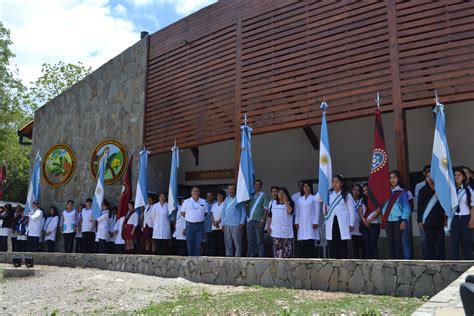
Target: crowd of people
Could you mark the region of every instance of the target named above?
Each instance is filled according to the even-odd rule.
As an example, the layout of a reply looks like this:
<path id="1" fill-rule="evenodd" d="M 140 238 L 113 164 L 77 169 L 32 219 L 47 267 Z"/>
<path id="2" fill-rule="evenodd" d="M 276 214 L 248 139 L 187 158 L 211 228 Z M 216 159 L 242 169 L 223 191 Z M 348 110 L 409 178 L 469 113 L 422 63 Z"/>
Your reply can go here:
<path id="1" fill-rule="evenodd" d="M 56 241 L 62 237 L 64 252 L 93 253 L 145 254 L 199 256 L 263 257 L 267 255 L 266 240 L 271 240 L 271 255 L 277 258 L 301 257 L 314 258 L 321 256 L 321 239 L 326 240 L 329 246 L 329 257 L 339 259 L 348 258 L 351 245 L 353 258 L 379 259 L 379 233 L 383 228 L 387 235 L 389 259 L 413 259 L 411 216 L 416 206 L 416 214 L 420 232 L 423 259 L 472 259 L 472 233 L 474 229 L 474 203 L 471 170 L 467 167 L 456 167 L 454 172 L 459 204 L 452 218 L 447 218 L 439 202 L 432 197 L 436 194 L 429 165 L 423 168 L 424 181 L 417 184 L 413 194 L 402 185 L 400 172 L 390 171 L 391 198 L 383 207 L 373 210 L 368 209 L 368 188 L 366 184 L 356 184 L 347 189 L 342 175 L 334 175 L 327 205 L 313 190 L 312 183 L 300 180 L 297 192 L 291 196 L 286 188 L 273 186 L 269 197 L 264 193 L 262 180 L 255 180 L 254 185 L 255 192 L 250 201 L 238 203 L 235 184 L 228 185 L 226 190 L 207 192 L 203 200 L 199 187 L 193 186 L 189 199 L 179 198 L 178 209 L 170 214 L 165 193 L 160 193 L 155 201 L 155 195 L 149 195 L 147 205 L 138 212 L 134 207 L 134 202 L 130 201 L 125 215 L 117 219 L 117 207 L 112 207 L 107 199 L 102 202 L 102 212 L 97 219 L 93 215 L 91 198 L 76 207 L 74 200 L 68 200 L 65 209 L 59 214 L 57 207 L 51 206 L 46 213 L 40 206 L 39 201 L 35 201 L 31 210 L 26 216 L 21 205 L 13 209 L 10 204 L 0 207 L 0 251 L 7 251 L 10 237 L 13 251 L 58 251 Z M 451 258 L 446 258 L 445 231 L 449 226 Z"/>

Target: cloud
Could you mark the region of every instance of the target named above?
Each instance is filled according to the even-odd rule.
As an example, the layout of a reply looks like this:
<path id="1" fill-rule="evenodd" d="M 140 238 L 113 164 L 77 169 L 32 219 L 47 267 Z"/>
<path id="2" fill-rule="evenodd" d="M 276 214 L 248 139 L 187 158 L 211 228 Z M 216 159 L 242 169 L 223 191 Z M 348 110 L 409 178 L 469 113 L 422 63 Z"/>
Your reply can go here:
<path id="1" fill-rule="evenodd" d="M 20 78 L 27 84 L 35 80 L 41 73 L 41 64 L 46 62 L 53 63 L 60 61 L 76 63 L 81 60 L 86 66 L 91 66 L 94 70 L 139 40 L 139 31 L 132 22 L 123 16 L 127 10 L 122 5 L 110 6 L 106 0 L 49 0 L 48 2 L 31 0 L 2 0 L 2 8 L 0 12 L 0 19 L 11 32 L 11 38 L 14 43 L 12 49 L 17 56 L 15 60 L 18 65 Z"/>
<path id="2" fill-rule="evenodd" d="M 200 9 L 217 1 L 218 0 L 128 0 L 133 5 L 139 7 L 149 6 L 157 4 L 174 4 L 175 10 L 178 14 L 182 15 L 182 16 L 190 14 Z"/>

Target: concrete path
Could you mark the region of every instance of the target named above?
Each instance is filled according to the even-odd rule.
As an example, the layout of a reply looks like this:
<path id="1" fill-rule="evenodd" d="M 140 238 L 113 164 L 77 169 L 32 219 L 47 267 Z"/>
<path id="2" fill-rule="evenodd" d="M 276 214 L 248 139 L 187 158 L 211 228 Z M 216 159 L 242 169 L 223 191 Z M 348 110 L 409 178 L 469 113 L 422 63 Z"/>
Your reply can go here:
<path id="1" fill-rule="evenodd" d="M 443 290 L 434 296 L 413 313 L 412 316 L 429 316 L 434 315 L 436 316 L 441 315 L 464 316 L 464 311 L 461 300 L 460 295 L 460 285 L 465 282 L 465 279 L 467 275 L 474 274 L 474 266 L 473 266 Z"/>

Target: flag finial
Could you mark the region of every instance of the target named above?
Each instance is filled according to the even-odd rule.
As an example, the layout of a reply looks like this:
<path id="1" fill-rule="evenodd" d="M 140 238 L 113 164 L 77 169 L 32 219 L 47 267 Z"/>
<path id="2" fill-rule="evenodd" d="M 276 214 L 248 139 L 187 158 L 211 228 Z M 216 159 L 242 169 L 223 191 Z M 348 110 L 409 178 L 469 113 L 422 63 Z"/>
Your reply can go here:
<path id="1" fill-rule="evenodd" d="M 324 113 L 325 113 L 328 107 L 328 102 L 327 104 L 325 97 L 322 103 L 321 101 L 320 109 L 322 109 Z"/>
<path id="2" fill-rule="evenodd" d="M 247 125 L 247 113 L 244 113 L 244 125 Z"/>
<path id="3" fill-rule="evenodd" d="M 378 93 L 377 91 L 377 96 L 375 100 L 377 105 L 377 108 L 380 109 L 380 104 L 382 100 L 380 97 L 379 91 Z"/>
<path id="4" fill-rule="evenodd" d="M 437 93 L 437 91 L 435 88 L 435 104 L 436 104 L 433 110 L 434 113 L 436 113 L 440 110 L 442 111 L 444 110 L 444 106 L 440 101 L 439 97 Z"/>

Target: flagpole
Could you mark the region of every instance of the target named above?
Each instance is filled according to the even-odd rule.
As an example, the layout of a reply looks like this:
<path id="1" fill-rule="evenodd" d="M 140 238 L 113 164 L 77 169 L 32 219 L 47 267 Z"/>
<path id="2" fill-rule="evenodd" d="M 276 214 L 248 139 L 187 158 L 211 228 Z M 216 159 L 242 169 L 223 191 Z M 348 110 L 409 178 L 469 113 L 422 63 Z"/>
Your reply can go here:
<path id="1" fill-rule="evenodd" d="M 377 91 L 377 96 L 375 100 L 376 102 L 377 108 L 380 109 L 380 104 L 382 100 L 380 97 L 379 91 L 378 93 Z"/>

